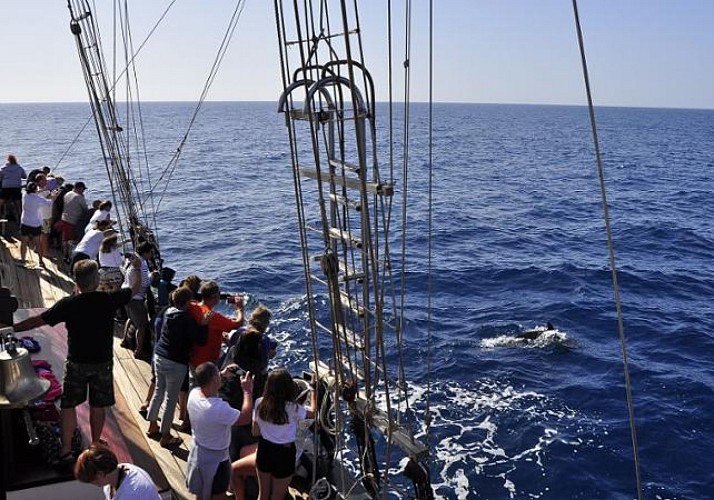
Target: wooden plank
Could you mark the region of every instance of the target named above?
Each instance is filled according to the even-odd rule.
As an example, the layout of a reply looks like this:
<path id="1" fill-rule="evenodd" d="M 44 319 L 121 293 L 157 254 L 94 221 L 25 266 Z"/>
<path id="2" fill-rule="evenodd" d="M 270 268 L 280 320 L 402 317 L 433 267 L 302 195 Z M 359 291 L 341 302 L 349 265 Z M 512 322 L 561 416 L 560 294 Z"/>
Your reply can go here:
<path id="1" fill-rule="evenodd" d="M 120 347 L 120 340 L 115 337 L 115 362 L 114 373 L 117 386 L 125 401 L 126 406 L 124 418 L 131 419 L 138 433 L 134 438 L 134 442 L 139 441 L 144 445 L 154 459 L 157 467 L 161 469 L 167 483 L 173 491 L 176 497 L 182 499 L 194 498 L 186 489 L 185 482 L 186 463 L 189 447 L 193 444 L 189 434 L 180 434 L 185 443 L 174 451 L 162 448 L 158 442 L 146 438 L 145 433 L 148 429 L 148 424 L 138 412 L 139 407 L 143 404 L 148 390 L 151 375 L 148 363 L 135 359 L 131 350 Z"/>
<path id="2" fill-rule="evenodd" d="M 146 421 L 137 421 L 140 417 L 136 411 L 137 398 L 129 399 L 124 397 L 126 387 L 132 383 L 126 377 L 126 373 L 119 367 L 115 367 L 116 405 L 112 408 L 112 412 L 124 435 L 134 464 L 138 465 L 148 472 L 161 491 L 170 488 L 174 490 L 185 482 L 185 476 L 183 481 L 169 479 L 174 475 L 175 462 L 168 463 L 155 453 L 145 436 Z M 188 496 L 179 496 L 184 499 Z"/>

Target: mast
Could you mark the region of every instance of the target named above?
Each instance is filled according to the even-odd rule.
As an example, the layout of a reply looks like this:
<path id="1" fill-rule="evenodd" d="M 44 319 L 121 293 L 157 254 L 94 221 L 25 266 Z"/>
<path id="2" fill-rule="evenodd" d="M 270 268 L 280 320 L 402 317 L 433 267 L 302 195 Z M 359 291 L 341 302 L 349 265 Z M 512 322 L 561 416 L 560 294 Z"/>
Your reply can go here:
<path id="1" fill-rule="evenodd" d="M 386 497 L 388 491 L 396 488 L 388 472 L 396 458 L 395 447 L 409 459 L 405 473 L 414 483 L 414 497 L 433 499 L 428 470 L 429 449 L 415 437 L 410 425 L 402 421 L 402 407 L 407 397 L 403 370 L 397 370 L 387 361 L 390 351 L 401 349 L 401 334 L 389 245 L 389 226 L 394 189 L 392 181 L 381 178 L 378 161 L 376 116 L 373 80 L 361 59 L 362 46 L 357 5 L 349 6 L 343 1 L 329 4 L 326 0 L 302 5 L 288 0 L 274 0 L 284 89 L 279 100 L 279 112 L 284 113 L 290 146 L 297 212 L 315 369 L 329 386 L 333 401 L 350 416 L 365 488 L 373 496 Z M 336 411 L 337 435 L 345 428 L 340 411 Z M 375 436 L 382 436 L 382 443 L 375 442 Z"/>
<path id="2" fill-rule="evenodd" d="M 97 24 L 87 0 L 68 0 L 68 8 L 70 12 L 70 31 L 74 36 L 91 107 L 92 113 L 103 155 L 103 159 L 113 198 L 113 204 L 121 215 L 118 219 L 120 231 L 124 234 L 124 224 L 127 224 L 127 229 L 135 246 L 140 238 L 153 243 L 158 250 L 158 243 L 153 232 L 148 227 L 144 220 L 140 194 L 131 170 L 128 141 L 119 122 L 117 108 L 112 95 L 114 87 L 107 78 L 108 73 L 102 52 L 101 41 Z"/>

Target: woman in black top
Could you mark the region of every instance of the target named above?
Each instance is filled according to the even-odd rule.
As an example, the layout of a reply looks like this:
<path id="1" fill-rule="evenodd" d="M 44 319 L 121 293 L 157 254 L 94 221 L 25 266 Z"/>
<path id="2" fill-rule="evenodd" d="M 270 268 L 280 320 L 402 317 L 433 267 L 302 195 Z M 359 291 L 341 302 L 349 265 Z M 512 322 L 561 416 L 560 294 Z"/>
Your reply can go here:
<path id="1" fill-rule="evenodd" d="M 180 438 L 171 436 L 170 431 L 181 386 L 187 370 L 191 349 L 194 344 L 203 345 L 207 338 L 207 324 L 209 317 L 205 318 L 202 325 L 198 325 L 185 308 L 194 295 L 188 287 L 180 287 L 173 292 L 172 297 L 174 306 L 168 308 L 164 315 L 164 319 L 155 350 L 154 361 L 156 380 L 156 386 L 148 408 L 147 420 L 150 422 L 147 435 L 152 438 L 160 438 L 160 444 L 165 447 L 174 446 L 182 443 Z M 163 401 L 165 409 L 160 428 L 157 422 L 159 411 Z"/>

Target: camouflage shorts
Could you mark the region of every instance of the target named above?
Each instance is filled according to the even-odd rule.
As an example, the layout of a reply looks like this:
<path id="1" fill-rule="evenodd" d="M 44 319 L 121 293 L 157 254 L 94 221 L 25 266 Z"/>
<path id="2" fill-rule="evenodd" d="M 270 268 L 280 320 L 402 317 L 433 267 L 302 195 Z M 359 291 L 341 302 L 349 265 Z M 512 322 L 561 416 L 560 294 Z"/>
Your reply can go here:
<path id="1" fill-rule="evenodd" d="M 102 363 L 79 363 L 66 360 L 65 365 L 65 373 L 63 385 L 63 391 L 60 408 L 73 408 L 87 400 L 87 388 L 89 388 L 89 405 L 93 407 L 107 407 L 115 404 L 113 381 L 113 361 Z"/>

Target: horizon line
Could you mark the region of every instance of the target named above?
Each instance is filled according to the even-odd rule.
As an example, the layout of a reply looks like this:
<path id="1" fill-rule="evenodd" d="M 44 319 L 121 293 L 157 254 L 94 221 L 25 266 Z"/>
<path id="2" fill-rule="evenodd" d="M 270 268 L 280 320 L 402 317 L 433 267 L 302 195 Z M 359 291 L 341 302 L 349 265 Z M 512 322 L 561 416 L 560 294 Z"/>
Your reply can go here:
<path id="1" fill-rule="evenodd" d="M 496 105 L 519 106 L 543 106 L 566 107 L 587 107 L 586 103 L 581 104 L 565 103 L 542 103 L 520 102 L 486 102 L 464 101 L 433 101 L 433 104 L 476 105 Z M 679 110 L 710 111 L 714 111 L 714 107 L 687 107 L 665 106 L 637 105 L 628 105 L 594 104 L 595 108 L 652 109 Z M 86 101 L 72 100 L 66 101 L 0 101 L 0 105 L 51 104 L 90 104 Z M 271 100 L 256 99 L 238 100 L 207 99 L 203 102 L 220 103 L 268 103 L 277 102 L 279 99 Z M 196 100 L 144 100 L 143 103 L 196 103 Z M 410 102 L 414 104 L 429 104 L 429 101 L 421 101 L 411 100 Z M 382 104 L 389 103 L 389 101 L 376 101 L 377 104 Z M 403 104 L 406 101 L 395 101 L 392 103 Z M 127 101 L 121 100 L 116 103 L 124 103 Z"/>

